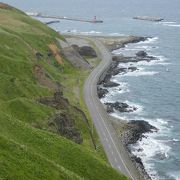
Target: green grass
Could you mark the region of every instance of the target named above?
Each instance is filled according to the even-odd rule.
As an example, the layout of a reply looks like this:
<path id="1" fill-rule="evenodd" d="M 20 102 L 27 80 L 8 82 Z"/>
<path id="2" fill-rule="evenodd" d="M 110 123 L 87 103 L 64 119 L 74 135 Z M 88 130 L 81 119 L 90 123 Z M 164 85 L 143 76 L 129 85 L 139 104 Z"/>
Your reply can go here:
<path id="1" fill-rule="evenodd" d="M 90 124 L 90 118 L 82 97 L 82 91 L 83 83 L 88 72 L 82 72 L 72 67 L 66 59 L 63 59 L 63 66 L 58 65 L 54 57 L 48 57 L 48 46 L 51 42 L 57 44 L 57 38 L 64 40 L 64 38 L 57 33 L 41 23 L 30 18 L 20 11 L 12 8 L 0 8 L 0 100 L 0 179 L 79 179 L 97 179 L 101 180 L 118 179 L 128 179 L 109 166 L 103 159 L 102 150 L 94 151 L 88 127 L 86 123 L 82 118 L 82 114 L 73 111 L 72 105 L 77 107 L 84 111 Z M 71 141 L 56 134 L 48 131 L 48 122 L 50 117 L 57 111 L 50 107 L 41 104 L 37 101 L 40 97 L 53 96 L 54 91 L 45 86 L 39 84 L 33 72 L 34 65 L 38 65 L 42 67 L 52 82 L 60 82 L 63 86 L 64 97 L 69 100 L 70 104 L 65 111 L 67 114 L 75 119 L 76 128 L 81 132 L 83 139 L 83 145 L 76 144 Z M 40 52 L 43 56 L 41 59 L 37 59 L 36 52 Z M 99 140 L 95 132 L 94 137 L 98 144 Z"/>
<path id="2" fill-rule="evenodd" d="M 19 179 L 17 180 L 23 179 L 21 180 L 28 179 L 72 179 L 72 180 L 76 179 L 80 179 L 80 177 L 76 174 L 49 160 L 39 154 L 27 150 L 26 147 L 8 139 L 5 137 L 0 136 L 0 148 L 1 146 L 0 157 L 1 161 L 0 162 L 0 177 L 3 179 Z"/>
<path id="3" fill-rule="evenodd" d="M 1 125 L 0 130 L 4 137 L 11 142 L 13 142 L 21 147 L 24 151 L 32 153 L 35 156 L 42 157 L 58 165 L 62 166 L 66 169 L 71 171 L 80 176 L 85 178 L 94 180 L 95 179 L 110 179 L 112 176 L 112 179 L 121 179 L 122 176 L 118 175 L 116 171 L 111 169 L 109 165 L 108 165 L 92 152 L 85 148 L 72 142 L 68 141 L 64 138 L 60 137 L 57 137 L 57 135 L 33 128 L 30 126 L 18 120 L 13 117 L 5 115 L 2 112 L 0 120 Z M 19 161 L 19 165 L 21 166 L 21 161 L 24 160 L 20 158 L 16 161 Z"/>

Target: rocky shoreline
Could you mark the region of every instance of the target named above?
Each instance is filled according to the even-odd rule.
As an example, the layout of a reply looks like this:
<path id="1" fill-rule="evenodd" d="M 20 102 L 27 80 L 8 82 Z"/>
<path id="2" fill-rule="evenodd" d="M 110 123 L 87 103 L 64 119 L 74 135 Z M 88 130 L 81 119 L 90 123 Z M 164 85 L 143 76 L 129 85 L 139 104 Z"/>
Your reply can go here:
<path id="1" fill-rule="evenodd" d="M 112 124 L 116 131 L 120 140 L 124 146 L 127 151 L 130 158 L 131 158 L 132 162 L 136 168 L 139 172 L 143 180 L 151 180 L 151 178 L 147 172 L 146 171 L 142 162 L 141 158 L 138 157 L 131 153 L 131 145 L 135 144 L 138 141 L 145 137 L 144 134 L 146 133 L 150 133 L 157 132 L 158 130 L 157 128 L 151 125 L 147 122 L 142 120 L 136 120 L 122 121 L 118 119 L 114 118 L 112 118 Z M 143 149 L 139 149 L 140 152 Z"/>
<path id="2" fill-rule="evenodd" d="M 112 81 L 111 80 L 112 77 L 119 74 L 124 74 L 130 72 L 137 71 L 138 69 L 137 67 L 133 66 L 130 65 L 130 66 L 126 68 L 124 67 L 119 67 L 119 64 L 122 63 L 127 63 L 132 62 L 132 63 L 136 62 L 145 61 L 149 62 L 154 60 L 158 60 L 155 57 L 151 56 L 149 56 L 146 52 L 142 51 L 138 51 L 140 52 L 136 53 L 136 56 L 129 57 L 121 56 L 123 55 L 117 56 L 113 56 L 111 65 L 110 66 L 106 72 L 105 76 L 99 80 L 97 87 L 97 91 L 99 99 L 100 98 L 105 97 L 105 96 L 108 92 L 109 91 L 105 88 L 111 87 L 110 88 L 119 86 L 120 84 L 117 83 Z"/>
<path id="3" fill-rule="evenodd" d="M 117 122 L 112 122 L 112 124 L 115 124 L 115 128 L 117 131 L 120 139 L 126 148 L 133 163 L 140 173 L 143 178 L 143 179 L 147 180 L 151 179 L 149 175 L 148 175 L 140 158 L 135 156 L 131 152 L 130 146 L 143 138 L 145 133 L 149 133 L 156 132 L 159 130 L 157 128 L 151 125 L 147 122 L 142 120 L 131 120 L 127 122 L 119 123 L 120 120 L 115 121 Z M 106 71 L 102 79 L 101 77 L 97 85 L 97 92 L 98 96 L 100 99 L 104 97 L 108 94 L 109 90 L 108 88 L 117 87 L 121 84 L 111 81 L 112 77 L 119 74 L 124 74 L 130 72 L 136 71 L 139 69 L 133 65 L 131 65 L 128 67 L 120 67 L 119 64 L 121 63 L 132 63 L 136 62 L 145 61 L 149 62 L 155 60 L 157 60 L 157 58 L 150 56 L 144 51 L 138 51 L 135 56 L 129 57 L 121 56 L 123 55 L 117 56 L 113 56 L 111 65 L 110 66 Z M 107 113 L 111 114 L 113 112 L 117 111 L 121 113 L 126 112 L 132 112 L 137 110 L 139 108 L 132 106 L 131 106 L 126 103 L 117 101 L 115 102 L 108 102 L 104 103 Z M 115 49 L 123 47 L 128 43 L 135 43 L 146 40 L 148 38 L 141 38 L 140 37 L 136 39 L 136 38 L 131 41 L 124 41 L 118 44 L 119 40 L 114 43 L 111 42 L 111 47 L 107 42 L 106 40 L 106 44 L 104 40 L 104 42 L 108 49 L 111 51 Z M 118 126 L 121 130 L 119 133 Z M 118 89 L 121 91 L 121 88 Z"/>

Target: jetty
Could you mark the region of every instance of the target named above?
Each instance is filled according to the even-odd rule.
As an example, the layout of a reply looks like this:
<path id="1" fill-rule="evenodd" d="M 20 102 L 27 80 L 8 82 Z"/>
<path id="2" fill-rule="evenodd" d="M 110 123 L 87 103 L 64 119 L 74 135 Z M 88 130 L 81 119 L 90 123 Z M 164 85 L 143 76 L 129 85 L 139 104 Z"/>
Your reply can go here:
<path id="1" fill-rule="evenodd" d="M 162 21 L 165 19 L 157 17 L 143 16 L 135 16 L 137 17 L 133 17 L 133 19 L 142 20 L 151 21 L 160 22 L 158 21 Z"/>
<path id="2" fill-rule="evenodd" d="M 96 19 L 96 17 L 95 15 L 93 19 L 89 19 L 75 18 L 68 17 L 62 16 L 58 16 L 44 15 L 40 13 L 38 13 L 26 12 L 26 14 L 33 17 L 46 18 L 55 19 L 62 20 L 77 21 L 83 22 L 94 23 L 103 23 L 103 21 L 101 20 Z"/>
<path id="3" fill-rule="evenodd" d="M 57 20 L 55 20 L 51 21 L 45 22 L 46 25 L 54 24 L 55 23 L 59 23 L 61 21 Z"/>

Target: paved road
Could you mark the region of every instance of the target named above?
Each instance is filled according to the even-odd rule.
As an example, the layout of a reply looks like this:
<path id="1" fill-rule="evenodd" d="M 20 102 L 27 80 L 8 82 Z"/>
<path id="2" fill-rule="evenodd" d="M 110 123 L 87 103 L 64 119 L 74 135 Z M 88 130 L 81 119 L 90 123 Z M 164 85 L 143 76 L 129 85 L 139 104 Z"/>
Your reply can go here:
<path id="1" fill-rule="evenodd" d="M 120 142 L 114 128 L 113 127 L 110 121 L 110 117 L 109 116 L 106 112 L 97 95 L 97 83 L 101 75 L 104 71 L 110 64 L 112 59 L 111 54 L 101 42 L 94 38 L 93 41 L 98 48 L 99 50 L 99 54 L 101 59 L 101 63 L 95 68 L 89 76 L 85 83 L 84 88 L 84 95 L 85 101 L 93 121 L 105 151 L 109 161 L 112 166 L 116 169 L 129 177 L 133 180 L 141 179 L 136 169 L 132 164 L 130 159 L 127 154 L 126 150 Z"/>

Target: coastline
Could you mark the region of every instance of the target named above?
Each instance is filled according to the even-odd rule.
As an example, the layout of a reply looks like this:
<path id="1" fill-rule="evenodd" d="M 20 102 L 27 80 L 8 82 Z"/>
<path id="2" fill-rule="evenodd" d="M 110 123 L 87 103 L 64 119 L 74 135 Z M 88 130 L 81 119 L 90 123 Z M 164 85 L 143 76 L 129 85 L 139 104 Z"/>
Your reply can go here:
<path id="1" fill-rule="evenodd" d="M 48 121 L 46 129 L 55 132 L 57 128 L 50 122 L 55 122 L 56 116 L 57 115 L 59 123 L 62 118 L 61 124 L 67 121 L 61 130 L 66 131 L 66 124 L 71 127 L 71 111 L 76 123 L 73 125 L 79 133 L 76 137 L 83 146 L 79 148 L 93 149 L 92 157 L 84 163 L 89 153 L 84 156 L 81 152 L 79 157 L 76 152 L 74 157 L 78 160 L 75 166 L 72 166 L 72 160 L 68 165 L 68 155 L 65 161 L 65 166 L 73 171 L 77 166 L 77 171 L 75 171 L 78 175 L 82 173 L 82 177 L 88 173 L 89 177 L 110 174 L 110 179 L 115 179 L 110 171 L 116 171 L 117 176 L 121 170 L 116 164 L 115 159 L 111 161 L 107 156 L 102 142 L 91 114 L 85 103 L 84 92 L 84 85 L 90 74 L 101 62 L 99 56 L 100 53 L 97 46 L 98 57 L 94 57 L 80 54 L 81 46 L 91 46 L 94 51 L 95 45 L 93 38 L 102 42 L 112 54 L 112 62 L 107 69 L 101 72 L 100 81 L 94 88 L 95 83 L 91 83 L 96 106 L 95 107 L 105 120 L 105 124 L 113 127 L 114 131 L 109 131 L 114 140 L 114 134 L 119 139 L 114 141 L 129 170 L 136 169 L 132 173 L 132 177 L 127 179 L 137 179 L 135 174 L 139 174 L 139 180 L 147 178 L 152 180 L 163 179 L 168 179 L 179 180 L 180 176 L 179 166 L 180 168 L 180 112 L 178 109 L 180 102 L 180 72 L 179 74 L 180 62 L 179 40 L 180 32 L 180 17 L 178 14 L 178 2 L 172 3 L 166 0 L 166 2 L 132 2 L 130 7 L 129 2 L 91 2 L 85 3 L 77 2 L 75 11 L 68 11 L 72 2 L 64 2 L 63 6 L 58 2 L 54 4 L 47 2 L 46 6 L 39 7 L 37 3 L 19 3 L 17 0 L 8 2 L 17 8 L 23 9 L 20 11 L 10 6 L 10 9 L 3 6 L 1 8 L 6 10 L 1 12 L 9 19 L 11 19 L 12 23 L 3 20 L 1 24 L 6 26 L 5 30 L 10 28 L 9 34 L 2 31 L 4 35 L 2 48 L 5 55 L 3 58 L 8 58 L 7 64 L 10 60 L 12 54 L 12 60 L 23 60 L 20 65 L 30 57 L 31 60 L 35 58 L 34 64 L 30 63 L 34 67 L 29 70 L 24 66 L 11 72 L 12 68 L 17 66 L 9 66 L 6 73 L 19 75 L 25 73 L 24 78 L 29 72 L 36 76 L 36 85 L 41 87 L 38 91 L 41 97 L 45 92 L 45 95 L 56 100 L 54 94 L 48 95 L 46 89 L 41 86 L 46 86 L 50 91 L 57 87 L 64 91 L 63 97 L 69 99 L 69 107 L 54 116 L 44 119 Z M 32 20 L 15 16 L 10 16 L 10 10 L 14 13 L 19 13 L 25 16 L 22 11 L 37 11 L 45 13 L 53 13 L 58 16 L 60 14 L 75 17 L 79 14 L 79 16 L 86 17 L 101 16 L 105 23 L 101 25 L 92 25 L 78 22 L 72 23 L 49 21 L 38 18 L 34 18 L 54 30 L 54 32 L 49 30 Z M 65 48 L 60 45 L 64 42 L 66 43 L 66 38 L 62 36 L 56 36 L 58 33 L 76 36 L 92 39 L 92 41 L 88 44 L 81 42 L 76 46 L 70 49 L 72 45 L 68 41 L 69 47 Z M 143 17 L 147 14 L 152 17 L 156 14 L 167 17 L 161 22 L 157 22 L 133 20 L 133 16 L 141 14 L 133 14 L 140 12 Z M 13 48 L 7 48 L 13 46 L 8 39 L 14 31 L 17 37 L 13 36 L 14 41 L 20 42 L 21 46 L 22 42 L 18 41 L 18 36 L 25 43 L 30 45 L 22 47 L 20 53 L 16 53 L 18 45 Z M 34 93 L 33 88 L 37 89 L 30 83 L 25 82 L 27 78 L 16 87 L 24 91 L 28 96 Z M 149 56 L 153 56 L 159 61 L 141 61 L 134 57 L 138 51 L 143 51 L 147 52 Z M 132 44 L 126 44 L 128 34 L 131 35 L 148 37 L 148 41 Z M 7 167 L 3 166 L 8 174 L 17 169 L 10 160 Z M 17 116 L 16 120 L 22 114 L 17 114 L 15 106 L 7 106 L 11 108 L 2 107 L 11 115 L 14 111 Z M 32 126 L 41 130 L 41 126 L 46 126 L 46 124 L 40 122 L 36 127 L 36 120 L 31 118 L 33 122 Z M 56 56 L 58 53 L 62 58 L 63 66 L 58 66 Z M 97 163 L 101 160 L 105 162 L 105 168 L 95 168 Z M 49 48 L 49 44 L 55 44 L 59 51 L 56 53 Z M 26 103 L 23 101 L 20 105 L 30 106 L 39 102 Z M 29 93 L 23 88 L 24 83 L 33 87 L 28 89 Z M 21 172 L 16 174 L 21 176 L 26 170 L 26 165 L 24 168 L 20 168 Z M 1 85 L 6 90 L 6 84 L 11 83 L 13 87 L 12 81 L 8 81 Z M 27 53 L 32 55 L 25 58 L 17 57 Z M 16 104 L 16 100 L 8 103 L 3 102 L 3 105 Z M 44 104 L 39 106 L 47 115 L 46 109 L 52 107 L 43 108 Z M 98 131 L 103 131 L 105 125 L 101 125 Z M 31 46 L 36 50 L 32 52 L 27 49 Z M 99 158 L 93 162 L 93 154 Z M 47 169 L 55 169 L 50 164 Z M 18 66 L 17 61 L 12 61 L 11 65 L 14 63 Z M 70 132 L 74 132 L 74 129 L 67 128 Z M 77 164 L 80 163 L 82 158 L 82 168 Z M 4 78 L 2 80 L 10 77 L 2 74 Z M 82 109 L 82 113 L 73 113 Z M 13 91 L 12 93 L 18 96 L 18 92 Z M 14 131 L 9 133 L 14 138 Z M 88 171 L 81 171 L 86 166 Z M 64 53 L 65 51 L 69 56 L 67 59 Z M 3 125 L 9 127 L 8 121 Z M 38 167 L 38 163 L 34 161 L 33 164 Z M 25 115 L 32 112 L 24 111 Z M 45 149 L 38 146 L 40 151 Z M 106 167 L 111 170 L 106 172 Z M 135 125 L 134 121 L 140 121 Z M 102 136 L 104 139 L 106 142 L 106 136 Z M 20 150 L 15 147 L 17 153 Z M 113 10 L 108 12 L 109 7 Z M 11 148 L 8 143 L 7 149 Z M 61 106 L 66 107 L 63 102 Z M 76 111 L 72 109 L 79 107 Z M 66 115 L 60 117 L 58 114 Z M 147 128 L 144 132 L 140 130 Z M 63 166 L 62 161 L 58 163 Z M 31 138 L 32 133 L 27 137 Z M 110 149 L 108 143 L 106 147 Z M 123 170 L 121 174 L 126 174 Z M 36 108 L 37 113 L 35 115 L 40 111 Z M 15 53 L 9 53 L 14 50 Z M 86 89 L 87 93 L 91 91 Z M 16 133 L 19 137 L 22 135 Z M 79 137 L 82 137 L 83 143 Z M 25 101 L 29 102 L 26 97 Z M 100 6 L 104 8 L 96 8 Z M 28 82 L 32 81 L 28 78 Z M 94 100 L 90 100 L 92 104 Z M 101 103 L 97 103 L 98 99 Z M 7 132 L 3 131 L 7 136 Z M 5 176 L 4 172 L 1 176 Z M 14 158 L 15 161 L 19 159 Z"/>
<path id="2" fill-rule="evenodd" d="M 127 163 L 128 161 L 128 167 L 130 164 L 132 170 L 132 165 L 134 170 L 135 169 L 139 172 L 134 174 L 140 174 L 138 179 L 143 179 L 147 180 L 151 179 L 150 177 L 145 170 L 144 166 L 142 163 L 141 159 L 132 154 L 129 145 L 132 144 L 136 143 L 138 140 L 142 138 L 143 134 L 144 133 L 148 132 L 152 132 L 152 129 L 157 129 L 154 127 L 149 125 L 147 122 L 143 121 L 136 123 L 127 122 L 123 120 L 117 119 L 108 114 L 110 114 L 112 110 L 112 107 L 111 110 L 106 112 L 108 116 L 111 124 L 115 130 L 116 133 L 118 138 L 118 145 L 124 146 L 123 147 L 120 153 L 123 153 L 124 158 Z M 96 83 L 97 96 L 100 98 L 104 97 L 108 92 L 101 89 L 100 85 L 104 85 L 107 84 L 106 88 L 107 87 L 114 87 L 120 85 L 118 84 L 110 81 L 111 77 L 118 74 L 119 73 L 120 73 L 125 70 L 123 69 L 118 69 L 118 64 L 120 63 L 133 62 L 137 62 L 141 60 L 144 58 L 143 60 L 148 60 L 146 61 L 154 60 L 152 56 L 147 56 L 147 54 L 143 54 L 141 51 L 142 55 L 141 53 L 136 59 L 134 59 L 130 57 L 119 57 L 111 56 L 112 59 L 107 66 L 101 73 Z M 87 38 L 94 42 L 97 40 L 104 44 L 109 51 L 111 52 L 114 50 L 125 47 L 126 44 L 131 43 L 138 43 L 138 42 L 147 40 L 147 37 L 127 36 L 116 37 L 108 36 L 98 36 L 72 35 L 68 34 L 67 36 L 78 38 Z M 145 127 L 148 128 L 144 131 L 140 131 L 140 127 Z M 100 103 L 104 110 L 106 111 L 107 106 Z M 135 67 L 133 67 L 128 70 L 132 71 L 136 71 Z M 121 133 L 119 133 L 119 129 L 121 129 Z M 98 105 L 98 109 L 100 107 L 99 103 Z"/>
<path id="3" fill-rule="evenodd" d="M 124 146 L 133 164 L 137 169 L 140 173 L 142 178 L 146 180 L 151 180 L 151 178 L 147 172 L 146 171 L 141 159 L 133 154 L 131 151 L 130 146 L 142 139 L 144 133 L 151 133 L 159 130 L 145 121 L 135 121 L 127 120 L 129 121 L 122 120 L 118 118 L 112 117 L 111 119 L 113 126 L 115 129 L 117 133 L 120 140 Z M 105 74 L 102 74 L 102 75 L 98 83 L 97 88 L 98 94 L 100 99 L 104 97 L 105 97 L 108 92 L 107 89 L 103 89 L 102 87 L 106 88 L 109 87 L 115 87 L 121 85 L 119 84 L 111 81 L 111 78 L 116 75 L 122 73 L 127 73 L 125 69 L 124 68 L 120 68 L 118 67 L 119 63 L 125 63 L 134 62 L 145 61 L 149 62 L 156 59 L 152 56 L 148 56 L 145 51 L 140 51 L 136 58 L 132 57 L 126 57 L 122 55 L 118 56 L 113 56 L 113 60 L 111 64 L 108 69 L 107 69 Z M 130 40 L 128 37 L 126 40 L 121 41 L 117 41 L 109 47 L 109 44 L 106 45 L 109 50 L 111 51 L 125 47 L 126 44 L 131 43 L 136 43 L 147 40 L 149 38 L 145 37 L 135 37 L 135 41 L 133 36 L 130 36 Z M 124 112 L 131 112 L 131 109 L 126 111 L 126 105 L 128 107 L 127 108 L 131 108 L 128 104 L 118 104 L 117 105 L 117 102 L 114 103 L 105 103 L 105 107 L 107 111 L 107 113 L 111 115 L 114 109 Z M 132 72 L 137 70 L 137 68 L 133 66 L 127 69 Z M 136 110 L 132 106 L 132 111 Z M 115 44 L 119 42 L 119 45 Z M 122 106 L 120 105 L 124 105 L 124 107 Z M 114 105 L 116 103 L 115 107 Z"/>

